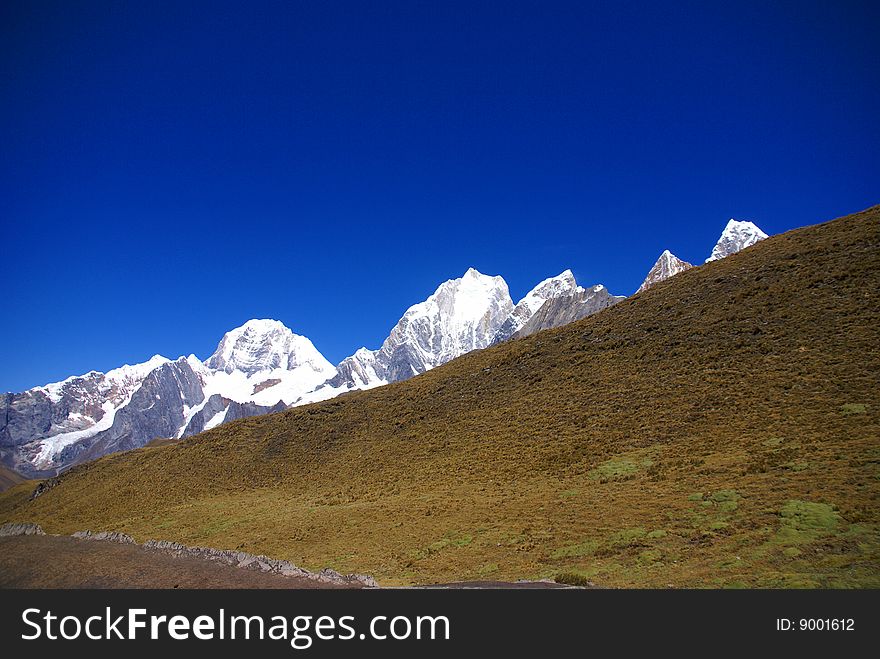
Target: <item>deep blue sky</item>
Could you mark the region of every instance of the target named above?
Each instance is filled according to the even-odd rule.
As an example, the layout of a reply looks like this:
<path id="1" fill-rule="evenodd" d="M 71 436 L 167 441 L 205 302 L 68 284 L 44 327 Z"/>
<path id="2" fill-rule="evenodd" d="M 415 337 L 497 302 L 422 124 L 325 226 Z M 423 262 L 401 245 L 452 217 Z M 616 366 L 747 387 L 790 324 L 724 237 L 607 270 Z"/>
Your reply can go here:
<path id="1" fill-rule="evenodd" d="M 505 277 L 516 300 L 541 279 L 571 267 L 583 286 L 601 282 L 618 294 L 631 294 L 664 247 L 695 263 L 703 262 L 729 216 L 753 220 L 772 234 L 880 204 L 880 52 L 878 3 L 834 2 L 555 3 L 535 2 L 166 3 L 4 2 L 0 11 L 0 271 L 2 294 L 0 390 L 19 390 L 82 372 L 146 360 L 151 354 L 208 356 L 224 332 L 252 317 L 271 317 L 308 336 L 334 364 L 360 346 L 377 347 L 404 310 L 471 266 Z"/>

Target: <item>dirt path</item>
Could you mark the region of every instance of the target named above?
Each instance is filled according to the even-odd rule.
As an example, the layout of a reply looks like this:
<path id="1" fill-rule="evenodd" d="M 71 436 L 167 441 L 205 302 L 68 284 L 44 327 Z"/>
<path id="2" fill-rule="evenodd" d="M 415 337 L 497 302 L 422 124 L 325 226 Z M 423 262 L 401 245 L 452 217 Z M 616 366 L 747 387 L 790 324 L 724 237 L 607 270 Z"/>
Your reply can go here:
<path id="1" fill-rule="evenodd" d="M 197 557 L 175 555 L 147 550 L 139 545 L 105 541 L 85 540 L 67 536 L 28 535 L 24 536 L 0 537 L 0 588 L 80 588 L 235 589 L 346 588 L 340 584 L 324 583 L 311 579 L 244 569 Z M 517 589 L 570 588 L 564 585 L 547 582 L 509 582 L 481 581 L 477 582 L 457 582 L 416 587 L 432 589 Z"/>
<path id="2" fill-rule="evenodd" d="M 225 565 L 213 561 L 146 550 L 136 545 L 98 541 L 83 540 L 65 536 L 17 536 L 0 538 L 0 588 L 216 588 L 220 589 L 263 588 L 285 589 L 292 588 L 338 588 L 342 586 L 317 582 L 313 580 L 279 575 Z"/>

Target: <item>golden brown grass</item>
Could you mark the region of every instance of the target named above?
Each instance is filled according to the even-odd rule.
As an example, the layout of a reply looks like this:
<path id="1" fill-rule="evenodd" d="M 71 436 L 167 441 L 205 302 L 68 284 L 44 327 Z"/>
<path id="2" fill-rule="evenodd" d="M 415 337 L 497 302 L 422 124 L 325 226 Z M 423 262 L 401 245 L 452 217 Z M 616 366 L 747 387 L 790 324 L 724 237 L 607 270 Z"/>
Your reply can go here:
<path id="1" fill-rule="evenodd" d="M 691 270 L 583 321 L 468 355 L 409 381 L 267 416 L 232 422 L 179 443 L 109 456 L 69 471 L 58 485 L 31 503 L 27 484 L 0 495 L 0 520 L 34 521 L 50 532 L 113 529 L 134 535 L 140 541 L 153 537 L 283 557 L 307 567 L 371 573 L 385 584 L 569 576 L 612 586 L 880 586 L 878 505 L 880 444 L 880 206 L 868 211 L 772 238 L 727 259 Z"/>

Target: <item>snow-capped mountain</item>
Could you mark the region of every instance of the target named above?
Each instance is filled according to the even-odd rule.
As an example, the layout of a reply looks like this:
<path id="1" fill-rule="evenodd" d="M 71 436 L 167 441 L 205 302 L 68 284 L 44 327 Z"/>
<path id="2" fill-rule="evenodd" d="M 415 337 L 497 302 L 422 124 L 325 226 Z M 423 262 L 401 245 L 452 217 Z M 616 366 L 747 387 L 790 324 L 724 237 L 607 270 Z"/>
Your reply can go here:
<path id="1" fill-rule="evenodd" d="M 766 234 L 751 221 L 738 221 L 734 219 L 730 219 L 713 249 L 706 263 L 726 257 L 767 238 Z"/>
<path id="2" fill-rule="evenodd" d="M 166 358 L 156 355 L 144 363 L 123 366 L 104 373 L 92 371 L 84 375 L 70 377 L 62 381 L 35 388 L 20 394 L 6 394 L 4 398 L 3 413 L 0 417 L 0 450 L 5 452 L 15 448 L 21 459 L 13 461 L 12 467 L 17 468 L 19 462 L 40 464 L 46 462 L 48 455 L 60 451 L 65 447 L 112 427 L 117 411 L 127 406 L 150 372 L 168 362 Z M 44 439 L 39 445 L 30 445 L 34 439 Z"/>
<path id="3" fill-rule="evenodd" d="M 206 397 L 217 394 L 240 403 L 253 402 L 260 405 L 275 405 L 279 400 L 289 405 L 305 394 L 335 375 L 336 370 L 314 346 L 308 338 L 295 334 L 278 320 L 254 319 L 224 335 L 217 349 L 204 363 L 195 366 L 204 380 Z"/>
<path id="4" fill-rule="evenodd" d="M 546 279 L 541 282 L 525 295 L 516 305 L 513 311 L 501 326 L 493 338 L 492 344 L 506 340 L 511 337 L 525 325 L 547 300 L 568 295 L 583 289 L 578 286 L 571 270 L 566 270 L 558 276 Z"/>
<path id="5" fill-rule="evenodd" d="M 506 283 L 501 276 L 487 276 L 470 267 L 462 277 L 444 282 L 424 301 L 414 305 L 407 310 L 378 350 L 360 349 L 337 366 L 337 374 L 313 395 L 305 398 L 303 402 L 317 400 L 337 392 L 368 388 L 412 377 L 449 361 L 472 350 L 488 347 L 501 326 L 515 309 Z"/>
<path id="6" fill-rule="evenodd" d="M 693 267 L 693 265 L 678 258 L 668 250 L 665 250 L 658 259 L 649 271 L 645 279 L 636 292 L 638 293 L 643 291 L 655 284 L 671 277 Z"/>
<path id="7" fill-rule="evenodd" d="M 104 373 L 94 372 L 4 397 L 4 413 L 0 418 L 0 459 L 24 475 L 37 475 L 118 450 L 140 447 L 156 437 L 184 437 L 227 420 L 264 413 L 290 404 L 335 374 L 335 369 L 307 338 L 295 334 L 281 323 L 273 320 L 252 320 L 225 334 L 214 354 L 203 364 L 195 355 L 173 361 L 157 355 L 142 364 L 128 365 Z"/>

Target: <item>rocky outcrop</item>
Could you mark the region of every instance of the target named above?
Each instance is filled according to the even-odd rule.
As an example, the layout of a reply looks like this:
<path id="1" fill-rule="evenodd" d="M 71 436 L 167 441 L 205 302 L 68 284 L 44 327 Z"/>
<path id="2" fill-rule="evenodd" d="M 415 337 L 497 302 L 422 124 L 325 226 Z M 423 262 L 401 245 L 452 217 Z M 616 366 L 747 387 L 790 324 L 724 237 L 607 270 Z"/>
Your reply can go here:
<path id="1" fill-rule="evenodd" d="M 38 437 L 49 436 L 63 431 L 61 424 L 65 422 L 71 412 L 68 404 L 55 405 L 43 391 L 30 390 L 19 394 L 7 393 L 2 398 L 2 409 L 0 409 L 0 446 L 13 447 L 27 443 Z"/>
<path id="2" fill-rule="evenodd" d="M 570 295 L 554 298 L 546 301 L 525 325 L 513 337 L 518 338 L 531 335 L 538 331 L 562 326 L 589 316 L 613 305 L 626 298 L 622 296 L 612 296 L 603 285 L 597 285 L 589 289 L 581 289 Z"/>
<path id="3" fill-rule="evenodd" d="M 61 481 L 57 478 L 50 478 L 46 480 L 39 482 L 31 495 L 30 500 L 36 499 L 49 490 L 57 486 Z"/>
<path id="4" fill-rule="evenodd" d="M 281 576 L 296 577 L 328 584 L 360 588 L 375 588 L 379 585 L 371 576 L 359 574 L 343 575 L 331 569 L 326 568 L 317 573 L 310 572 L 284 560 L 275 559 L 262 555 L 255 555 L 240 551 L 188 546 L 183 544 L 162 540 L 149 540 L 140 546 L 145 550 L 165 553 L 179 557 L 183 556 L 218 562 L 229 566 L 275 574 Z M 102 532 L 80 531 L 74 533 L 72 537 L 85 540 L 117 542 L 127 544 L 137 544 L 131 536 L 117 532 Z M 24 535 L 29 534 L 25 528 L 18 532 L 3 533 L 5 527 L 17 527 L 13 531 L 17 531 L 19 527 L 32 527 L 38 530 L 38 534 L 43 534 L 39 528 L 31 524 L 7 525 L 0 527 L 0 535 Z"/>
<path id="5" fill-rule="evenodd" d="M 74 538 L 99 541 L 107 541 L 125 544 L 137 544 L 132 536 L 118 532 L 104 531 L 96 533 L 87 530 L 85 531 L 79 531 L 72 534 Z"/>
<path id="6" fill-rule="evenodd" d="M 185 429 L 181 436 L 186 437 L 194 435 L 199 433 L 206 429 L 208 423 L 218 415 L 223 413 L 231 402 L 229 399 L 223 397 L 219 394 L 213 394 L 208 399 L 200 410 L 192 415 Z"/>
<path id="7" fill-rule="evenodd" d="M 253 403 L 240 403 L 223 397 L 218 394 L 214 394 L 207 400 L 202 408 L 191 417 L 181 437 L 188 437 L 199 433 L 211 427 L 233 420 L 267 414 L 284 410 L 288 407 L 281 401 L 272 406 L 264 406 Z M 217 415 L 222 415 L 218 420 Z"/>
<path id="8" fill-rule="evenodd" d="M 263 406 L 252 403 L 240 403 L 232 400 L 227 410 L 225 421 L 230 421 L 238 419 L 253 417 L 285 410 L 288 407 L 281 401 L 272 406 Z"/>
<path id="9" fill-rule="evenodd" d="M 35 524 L 29 523 L 5 523 L 0 528 L 0 536 L 6 537 L 11 536 L 36 535 L 45 535 L 45 534 L 41 527 Z"/>

